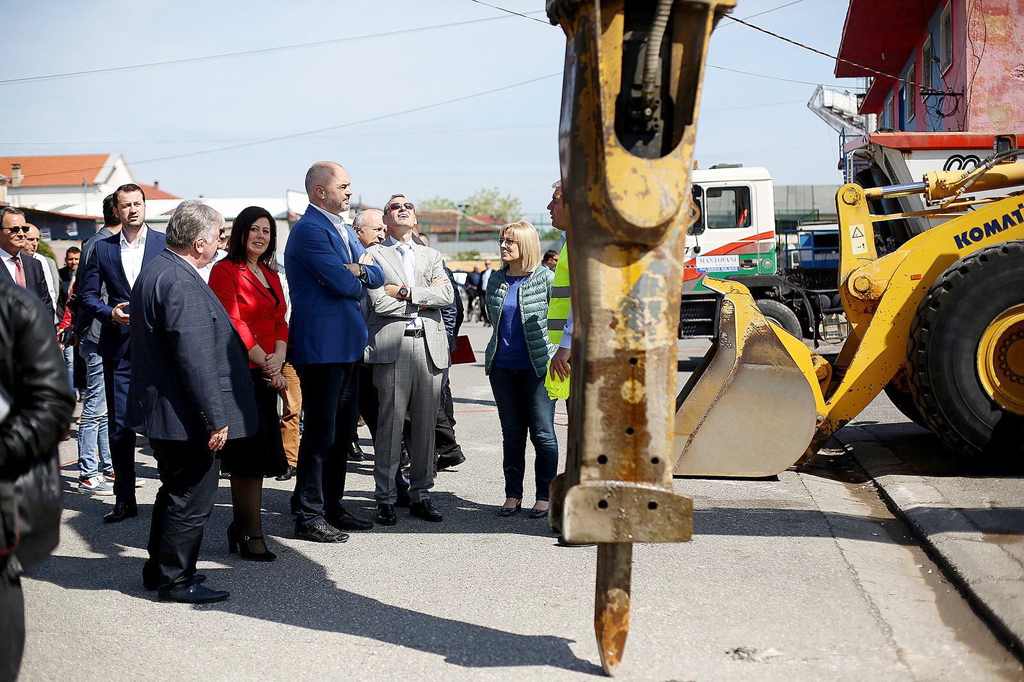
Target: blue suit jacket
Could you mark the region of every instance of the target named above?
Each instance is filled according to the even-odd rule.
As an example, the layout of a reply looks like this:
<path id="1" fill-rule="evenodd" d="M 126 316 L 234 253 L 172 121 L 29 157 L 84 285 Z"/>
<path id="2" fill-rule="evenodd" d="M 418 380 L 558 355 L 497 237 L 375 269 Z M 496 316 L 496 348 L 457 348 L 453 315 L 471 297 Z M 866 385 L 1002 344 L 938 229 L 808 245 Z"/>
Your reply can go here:
<path id="1" fill-rule="evenodd" d="M 360 301 L 365 295 L 364 284 L 343 265 L 356 262 L 365 251 L 353 230 L 347 226 L 348 247 L 330 220 L 311 204 L 302 217 L 291 229 L 285 251 L 285 266 L 291 301 L 289 355 L 295 365 L 354 362 L 361 360 L 367 341 L 367 327 L 360 308 Z M 366 266 L 369 282 L 366 286 L 376 288 L 384 285 L 384 271 L 376 264 Z"/>
<path id="2" fill-rule="evenodd" d="M 130 301 L 131 289 L 121 264 L 120 249 L 120 234 L 115 234 L 96 242 L 90 257 L 86 259 L 79 277 L 81 306 L 88 314 L 102 323 L 98 348 L 101 356 L 106 359 L 121 359 L 129 357 L 129 327 L 116 324 L 111 317 L 112 309 L 120 303 Z M 166 243 L 165 235 L 147 226 L 147 235 L 143 258 L 143 268 L 165 249 Z M 101 283 L 105 288 L 107 298 L 105 302 L 101 294 Z M 128 313 L 132 314 L 129 306 Z"/>

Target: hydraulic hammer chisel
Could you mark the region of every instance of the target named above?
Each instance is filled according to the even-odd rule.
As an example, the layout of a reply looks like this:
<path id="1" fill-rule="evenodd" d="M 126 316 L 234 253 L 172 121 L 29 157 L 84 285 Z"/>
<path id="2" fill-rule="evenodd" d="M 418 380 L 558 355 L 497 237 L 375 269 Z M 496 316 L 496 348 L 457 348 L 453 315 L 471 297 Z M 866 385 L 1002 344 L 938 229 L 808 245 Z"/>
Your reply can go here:
<path id="1" fill-rule="evenodd" d="M 690 193 L 690 173 L 703 71 L 710 35 L 719 18 L 734 7 L 735 0 L 547 0 L 547 15 L 567 36 L 559 138 L 563 198 L 569 210 L 568 248 L 574 328 L 569 413 L 569 440 L 566 469 L 552 484 L 550 522 L 569 542 L 598 542 L 595 627 L 603 670 L 611 676 L 620 664 L 629 628 L 632 542 L 685 542 L 692 534 L 692 498 L 674 494 L 672 451 L 676 405 L 677 343 L 686 230 L 697 212 Z"/>

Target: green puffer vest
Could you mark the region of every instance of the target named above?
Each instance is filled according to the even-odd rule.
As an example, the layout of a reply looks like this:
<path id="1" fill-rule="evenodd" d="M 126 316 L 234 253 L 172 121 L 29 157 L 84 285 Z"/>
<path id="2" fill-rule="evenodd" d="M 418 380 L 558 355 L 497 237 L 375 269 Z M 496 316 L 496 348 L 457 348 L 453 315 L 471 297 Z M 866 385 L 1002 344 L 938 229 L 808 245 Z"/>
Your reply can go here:
<path id="1" fill-rule="evenodd" d="M 528 351 L 538 377 L 543 377 L 546 373 L 549 360 L 558 348 L 548 340 L 547 320 L 548 308 L 554 275 L 546 266 L 538 265 L 534 272 L 519 286 L 519 306 Z M 503 305 L 509 286 L 505 278 L 507 267 L 495 272 L 489 277 L 486 295 L 488 315 L 492 325 L 492 334 L 485 352 L 485 373 L 489 374 L 496 350 L 498 332 Z"/>

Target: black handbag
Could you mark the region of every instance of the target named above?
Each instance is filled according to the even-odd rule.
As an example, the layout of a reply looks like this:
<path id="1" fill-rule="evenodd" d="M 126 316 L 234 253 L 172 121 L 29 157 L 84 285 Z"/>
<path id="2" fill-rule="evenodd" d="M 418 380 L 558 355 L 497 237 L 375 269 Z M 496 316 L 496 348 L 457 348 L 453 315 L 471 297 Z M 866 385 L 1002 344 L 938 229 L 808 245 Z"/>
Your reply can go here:
<path id="1" fill-rule="evenodd" d="M 8 563 L 13 555 L 22 568 L 27 569 L 45 559 L 58 544 L 63 495 L 57 452 L 55 447 L 46 459 L 33 465 L 27 472 L 14 481 L 0 480 L 0 566 Z"/>

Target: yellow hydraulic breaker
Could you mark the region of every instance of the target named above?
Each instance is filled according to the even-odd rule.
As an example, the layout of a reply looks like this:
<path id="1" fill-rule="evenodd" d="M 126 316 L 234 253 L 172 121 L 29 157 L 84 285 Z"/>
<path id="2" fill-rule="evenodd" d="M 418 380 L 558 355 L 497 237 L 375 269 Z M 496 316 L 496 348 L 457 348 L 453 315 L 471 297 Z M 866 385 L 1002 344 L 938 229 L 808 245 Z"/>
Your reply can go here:
<path id="1" fill-rule="evenodd" d="M 684 238 L 693 214 L 689 180 L 703 70 L 711 30 L 736 0 L 547 0 L 548 17 L 563 28 L 567 39 L 559 141 L 564 198 L 570 211 L 569 251 L 574 322 L 567 470 L 552 485 L 550 519 L 568 542 L 598 542 L 595 627 L 603 669 L 611 675 L 620 663 L 629 625 L 632 542 L 686 542 L 692 531 L 692 499 L 672 493 L 672 455 L 678 319 L 683 275 Z"/>

